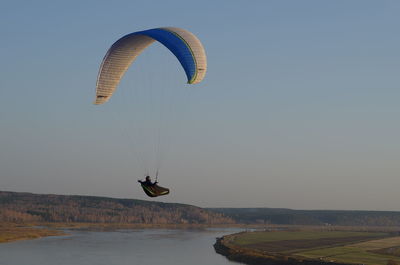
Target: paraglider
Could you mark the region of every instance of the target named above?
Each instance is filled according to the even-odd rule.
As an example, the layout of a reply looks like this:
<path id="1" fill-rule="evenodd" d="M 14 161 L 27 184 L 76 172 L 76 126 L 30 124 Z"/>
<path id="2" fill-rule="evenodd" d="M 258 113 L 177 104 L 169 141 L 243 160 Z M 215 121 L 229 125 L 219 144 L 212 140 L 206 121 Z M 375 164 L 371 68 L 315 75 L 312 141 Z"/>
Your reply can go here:
<path id="1" fill-rule="evenodd" d="M 156 197 L 169 194 L 169 189 L 162 187 L 157 185 L 158 183 L 157 179 L 154 183 L 151 180 L 150 176 L 146 176 L 145 181 L 138 180 L 138 181 L 141 185 L 145 193 L 150 197 Z"/>
<path id="2" fill-rule="evenodd" d="M 200 41 L 195 35 L 188 31 L 180 28 L 169 27 L 157 28 L 131 33 L 124 36 L 118 40 L 110 47 L 102 61 L 97 78 L 96 91 L 96 96 L 94 104 L 99 105 L 105 103 L 110 99 L 128 68 L 145 49 L 154 42 L 158 41 L 171 51 L 179 61 L 186 75 L 188 84 L 195 84 L 201 82 L 205 76 L 207 68 L 207 63 L 205 51 Z M 158 186 L 156 182 L 152 183 L 148 175 L 145 181 L 139 181 L 145 193 L 151 197 L 155 197 L 168 194 L 169 189 Z"/>

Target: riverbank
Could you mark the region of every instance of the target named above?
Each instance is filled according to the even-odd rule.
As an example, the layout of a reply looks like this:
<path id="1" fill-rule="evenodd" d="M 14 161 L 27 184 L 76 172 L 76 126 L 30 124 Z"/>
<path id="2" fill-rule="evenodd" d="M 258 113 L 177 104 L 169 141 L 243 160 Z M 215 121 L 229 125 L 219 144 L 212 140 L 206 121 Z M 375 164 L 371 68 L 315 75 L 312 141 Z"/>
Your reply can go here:
<path id="1" fill-rule="evenodd" d="M 400 257 L 395 250 L 399 249 L 400 241 L 399 233 L 394 231 L 386 232 L 344 231 L 333 231 L 299 230 L 297 231 L 269 231 L 243 232 L 225 236 L 218 238 L 214 245 L 215 251 L 230 260 L 247 264 L 252 265 L 266 264 L 271 265 L 313 265 L 356 264 L 377 265 L 396 264 L 400 264 Z"/>
<path id="2" fill-rule="evenodd" d="M 21 240 L 27 240 L 50 236 L 57 236 L 66 235 L 66 233 L 60 230 L 51 228 L 43 227 L 38 227 L 30 225 L 25 225 L 10 223 L 0 223 L 0 243 L 11 242 Z"/>
<path id="3" fill-rule="evenodd" d="M 215 245 L 214 243 L 214 248 L 217 253 L 225 256 L 228 260 L 242 263 L 252 265 L 297 265 L 295 264 L 302 265 L 344 265 L 341 263 L 336 263 L 313 260 L 292 258 L 284 255 L 274 254 L 240 247 L 231 243 L 232 239 L 232 235 L 228 235 L 217 239 Z"/>

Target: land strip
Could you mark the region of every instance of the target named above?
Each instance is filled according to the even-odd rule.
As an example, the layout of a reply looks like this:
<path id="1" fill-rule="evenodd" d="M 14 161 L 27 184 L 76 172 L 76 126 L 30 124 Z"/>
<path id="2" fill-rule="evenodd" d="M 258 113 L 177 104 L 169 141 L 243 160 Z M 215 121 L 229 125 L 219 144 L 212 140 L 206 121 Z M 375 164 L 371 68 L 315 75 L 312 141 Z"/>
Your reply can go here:
<path id="1" fill-rule="evenodd" d="M 324 231 L 307 230 L 301 231 L 246 232 L 230 235 L 219 238 L 214 246 L 216 251 L 229 259 L 250 264 L 356 264 L 375 265 L 400 264 L 399 250 L 400 248 L 400 238 L 397 233 L 389 232 L 370 232 L 348 231 Z"/>
<path id="2" fill-rule="evenodd" d="M 29 226 L 11 223 L 0 223 L 0 243 L 10 242 L 20 240 L 24 240 L 33 239 L 50 236 L 56 236 L 67 235 L 62 230 L 52 229 L 43 227 L 39 227 Z"/>

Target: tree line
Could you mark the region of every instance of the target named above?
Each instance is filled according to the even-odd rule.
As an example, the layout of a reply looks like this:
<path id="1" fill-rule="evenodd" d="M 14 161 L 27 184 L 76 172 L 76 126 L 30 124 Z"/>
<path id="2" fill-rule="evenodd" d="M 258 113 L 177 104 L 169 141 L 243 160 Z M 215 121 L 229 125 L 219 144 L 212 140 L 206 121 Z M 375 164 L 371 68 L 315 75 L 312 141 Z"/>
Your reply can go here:
<path id="1" fill-rule="evenodd" d="M 221 214 L 191 205 L 168 203 L 154 202 L 130 199 L 118 199 L 102 197 L 86 196 L 46 195 L 0 191 L 0 222 L 79 222 L 102 223 L 152 224 L 231 224 L 235 222 L 232 219 Z"/>
<path id="2" fill-rule="evenodd" d="M 254 223 L 263 224 L 299 225 L 322 225 L 353 226 L 400 226 L 400 212 L 388 211 L 361 211 L 339 210 L 298 210 L 271 208 L 208 208 L 208 209 L 232 218 L 239 223 L 256 224 Z"/>

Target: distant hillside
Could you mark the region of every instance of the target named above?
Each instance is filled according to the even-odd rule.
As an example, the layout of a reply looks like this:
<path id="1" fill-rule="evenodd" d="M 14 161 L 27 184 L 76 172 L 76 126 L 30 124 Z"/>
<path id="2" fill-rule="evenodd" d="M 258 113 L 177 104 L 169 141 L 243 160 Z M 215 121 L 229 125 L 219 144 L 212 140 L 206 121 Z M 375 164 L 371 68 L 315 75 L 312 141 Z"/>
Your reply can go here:
<path id="1" fill-rule="evenodd" d="M 355 211 L 333 210 L 298 210 L 271 208 L 208 208 L 208 209 L 225 215 L 232 218 L 239 223 L 256 224 L 254 223 L 265 224 L 303 225 L 330 225 L 353 226 L 400 226 L 400 212 L 382 211 Z"/>
<path id="2" fill-rule="evenodd" d="M 205 209 L 194 206 L 182 204 L 156 202 L 131 199 L 121 199 L 102 197 L 70 195 L 43 195 L 37 194 L 0 191 L 0 222 L 77 222 L 135 224 L 230 224 L 238 223 L 249 224 L 310 225 L 374 226 L 400 226 L 400 212 L 378 211 L 349 211 L 317 210 L 299 210 L 268 208 L 209 208 Z"/>
<path id="3" fill-rule="evenodd" d="M 182 204 L 164 203 L 130 199 L 119 199 L 103 197 L 83 196 L 49 195 L 0 191 L 0 222 L 80 222 L 103 223 L 138 224 L 230 224 L 235 222 L 230 218 L 226 217 L 222 214 L 214 212 L 194 206 Z"/>

